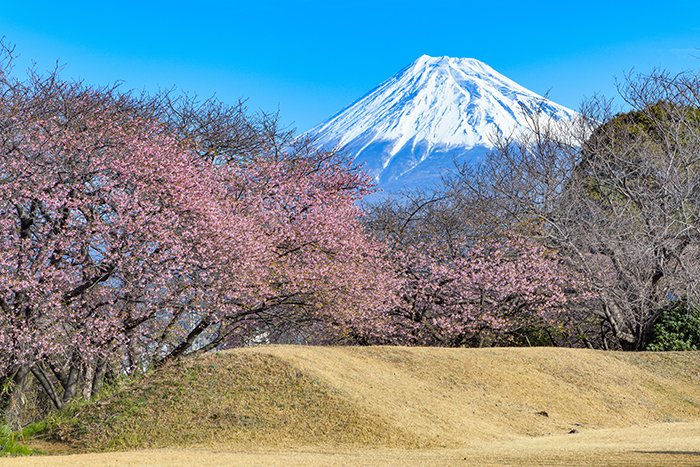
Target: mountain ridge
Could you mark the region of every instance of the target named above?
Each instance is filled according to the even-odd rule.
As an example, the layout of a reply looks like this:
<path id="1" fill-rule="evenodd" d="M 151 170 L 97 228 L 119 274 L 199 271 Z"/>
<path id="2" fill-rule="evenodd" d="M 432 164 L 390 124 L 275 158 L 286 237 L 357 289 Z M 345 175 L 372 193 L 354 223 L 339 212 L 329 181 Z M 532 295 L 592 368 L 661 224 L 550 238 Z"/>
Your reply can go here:
<path id="1" fill-rule="evenodd" d="M 339 149 L 365 168 L 384 191 L 393 192 L 406 188 L 428 188 L 454 169 L 455 163 L 476 162 L 493 147 L 493 139 L 500 135 L 516 135 L 527 128 L 527 113 L 540 112 L 548 118 L 557 121 L 575 118 L 577 113 L 529 90 L 501 74 L 485 63 L 473 58 L 434 57 L 423 55 L 354 102 L 306 133 L 324 150 Z"/>

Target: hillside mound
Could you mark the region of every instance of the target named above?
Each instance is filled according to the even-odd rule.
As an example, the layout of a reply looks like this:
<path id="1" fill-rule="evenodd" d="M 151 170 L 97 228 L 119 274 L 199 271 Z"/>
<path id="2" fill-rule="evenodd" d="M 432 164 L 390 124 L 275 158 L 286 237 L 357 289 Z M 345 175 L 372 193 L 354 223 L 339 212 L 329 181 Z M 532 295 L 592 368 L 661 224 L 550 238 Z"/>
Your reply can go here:
<path id="1" fill-rule="evenodd" d="M 143 377 L 127 381 L 58 423 L 50 433 L 73 450 L 88 451 L 167 447 L 207 446 L 232 449 L 316 447 L 465 448 L 482 443 L 607 428 L 642 426 L 654 423 L 700 420 L 700 353 L 625 353 L 547 348 L 456 349 L 381 347 L 319 347 L 269 346 L 228 351 L 182 359 Z"/>

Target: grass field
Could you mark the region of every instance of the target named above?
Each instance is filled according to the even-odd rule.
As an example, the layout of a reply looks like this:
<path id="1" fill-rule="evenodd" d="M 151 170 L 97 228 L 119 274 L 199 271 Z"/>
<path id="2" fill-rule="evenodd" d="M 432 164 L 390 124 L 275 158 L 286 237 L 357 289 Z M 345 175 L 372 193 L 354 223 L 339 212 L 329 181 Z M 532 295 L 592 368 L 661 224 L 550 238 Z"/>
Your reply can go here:
<path id="1" fill-rule="evenodd" d="M 673 423 L 626 428 L 593 430 L 573 436 L 565 435 L 520 439 L 501 442 L 489 442 L 470 448 L 402 449 L 357 449 L 323 448 L 287 449 L 265 448 L 241 450 L 221 448 L 178 448 L 22 458 L 0 460 L 0 465 L 15 466 L 55 466 L 59 467 L 120 466 L 213 466 L 230 465 L 253 466 L 302 466 L 309 465 L 340 466 L 347 465 L 360 466 L 385 465 L 389 466 L 412 465 L 420 466 L 521 465 L 599 466 L 604 465 L 666 465 L 671 466 L 700 465 L 700 423 Z"/>
<path id="2" fill-rule="evenodd" d="M 311 347 L 275 346 L 235 350 L 186 359 L 147 376 L 120 384 L 92 404 L 76 407 L 57 418 L 45 436 L 27 442 L 54 455 L 0 460 L 1 465 L 464 465 L 482 464 L 629 465 L 700 465 L 700 353 L 623 353 L 551 348 L 460 349 L 375 347 Z"/>

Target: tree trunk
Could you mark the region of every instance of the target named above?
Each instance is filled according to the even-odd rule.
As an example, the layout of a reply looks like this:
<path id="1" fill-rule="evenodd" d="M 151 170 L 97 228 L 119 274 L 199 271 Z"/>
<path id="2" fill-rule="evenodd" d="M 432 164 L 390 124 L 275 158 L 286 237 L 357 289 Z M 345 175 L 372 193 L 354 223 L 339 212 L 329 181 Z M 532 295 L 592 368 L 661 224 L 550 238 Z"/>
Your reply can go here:
<path id="1" fill-rule="evenodd" d="M 11 429 L 15 430 L 21 428 L 21 421 L 22 411 L 24 404 L 24 392 L 26 383 L 30 370 L 28 366 L 20 366 L 10 380 L 10 384 L 9 393 L 3 401 L 4 421 Z"/>
<path id="2" fill-rule="evenodd" d="M 79 361 L 74 357 L 71 362 L 69 371 L 68 376 L 65 383 L 64 390 L 62 398 L 62 402 L 67 402 L 74 398 L 77 394 L 80 372 L 80 365 Z"/>
<path id="3" fill-rule="evenodd" d="M 185 354 L 190 349 L 192 345 L 199 336 L 206 331 L 209 326 L 209 321 L 206 319 L 202 319 L 188 334 L 186 338 L 183 341 L 155 363 L 156 367 L 160 366 L 169 360 L 178 358 Z"/>
<path id="4" fill-rule="evenodd" d="M 46 394 L 57 409 L 61 409 L 63 405 L 62 399 L 59 397 L 54 385 L 42 367 L 38 364 L 31 368 L 32 373 L 40 383 Z"/>
<path id="5" fill-rule="evenodd" d="M 103 385 L 106 373 L 107 367 L 106 363 L 102 360 L 98 360 L 92 379 L 91 386 L 90 397 L 94 397 L 101 389 Z"/>

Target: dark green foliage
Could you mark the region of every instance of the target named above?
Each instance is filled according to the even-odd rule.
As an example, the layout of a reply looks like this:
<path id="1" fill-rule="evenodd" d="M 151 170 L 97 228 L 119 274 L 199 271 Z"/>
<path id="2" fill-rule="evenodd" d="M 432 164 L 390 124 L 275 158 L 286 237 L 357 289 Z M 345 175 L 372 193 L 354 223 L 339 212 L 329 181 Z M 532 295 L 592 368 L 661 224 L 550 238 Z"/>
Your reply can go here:
<path id="1" fill-rule="evenodd" d="M 661 143 L 667 138 L 669 128 L 680 128 L 681 136 L 696 132 L 700 129 L 700 109 L 691 105 L 681 105 L 669 101 L 661 100 L 646 106 L 640 110 L 634 110 L 617 115 L 597 129 L 592 136 L 594 140 L 601 137 L 608 144 L 613 144 L 617 141 L 628 141 L 632 138 L 641 138 L 649 142 Z M 678 143 L 684 142 L 681 138 Z"/>
<path id="2" fill-rule="evenodd" d="M 664 311 L 655 324 L 652 331 L 652 336 L 645 350 L 658 351 L 677 351 L 698 350 L 700 347 L 700 307 L 693 306 L 689 306 L 686 301 L 679 301 Z"/>

